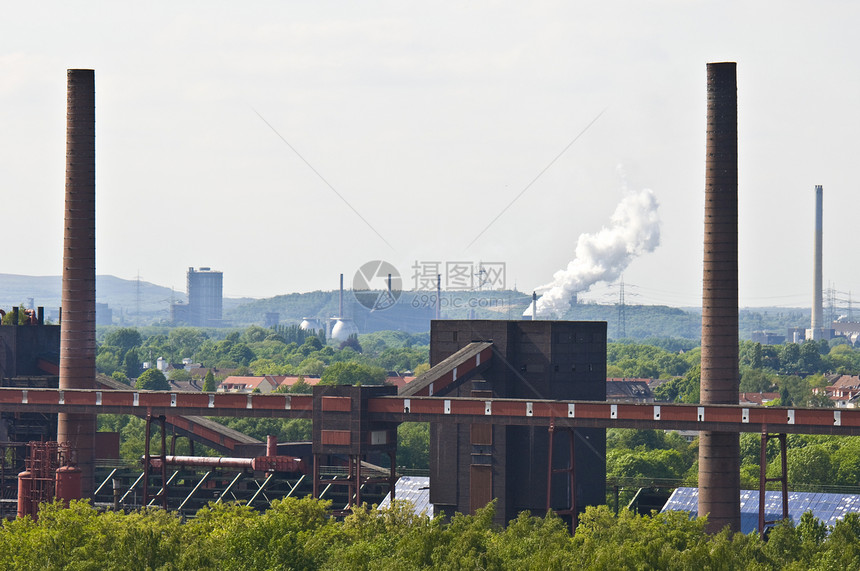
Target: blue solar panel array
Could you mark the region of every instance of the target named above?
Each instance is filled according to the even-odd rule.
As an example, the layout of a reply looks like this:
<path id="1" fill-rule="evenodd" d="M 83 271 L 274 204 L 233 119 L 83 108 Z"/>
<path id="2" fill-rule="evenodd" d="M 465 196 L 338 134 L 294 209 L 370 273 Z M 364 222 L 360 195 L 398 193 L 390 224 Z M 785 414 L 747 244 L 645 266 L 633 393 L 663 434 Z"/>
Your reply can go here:
<path id="1" fill-rule="evenodd" d="M 829 526 L 844 518 L 847 513 L 860 513 L 860 495 L 795 492 L 789 492 L 788 497 L 789 518 L 796 524 L 800 521 L 800 517 L 807 511 L 812 511 L 813 515 L 823 523 Z M 741 531 L 746 534 L 758 530 L 759 490 L 742 490 L 740 494 L 741 516 Z M 693 517 L 698 516 L 698 488 L 678 488 L 673 493 L 661 511 L 686 511 Z M 782 494 L 778 491 L 767 491 L 765 497 L 765 519 L 769 521 L 782 519 Z"/>
<path id="2" fill-rule="evenodd" d="M 398 500 L 409 500 L 413 504 L 415 513 L 420 514 L 423 512 L 432 517 L 433 515 L 433 506 L 429 500 L 429 489 L 430 477 L 418 477 L 402 476 L 397 481 L 395 485 L 395 498 Z M 384 508 L 390 506 L 390 494 L 388 494 L 379 505 L 379 508 Z"/>

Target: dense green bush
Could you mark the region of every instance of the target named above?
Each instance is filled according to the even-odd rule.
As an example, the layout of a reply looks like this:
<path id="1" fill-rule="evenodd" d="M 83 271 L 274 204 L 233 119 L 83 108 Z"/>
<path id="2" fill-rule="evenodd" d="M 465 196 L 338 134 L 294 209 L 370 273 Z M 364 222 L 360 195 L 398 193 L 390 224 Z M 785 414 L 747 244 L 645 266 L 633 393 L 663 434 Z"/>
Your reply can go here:
<path id="1" fill-rule="evenodd" d="M 572 538 L 564 521 L 552 514 L 540 519 L 524 512 L 503 528 L 493 523 L 493 503 L 473 515 L 455 515 L 448 521 L 413 512 L 408 502 L 398 502 L 384 511 L 362 505 L 341 521 L 328 517 L 328 502 L 306 498 L 285 498 L 263 513 L 235 504 L 210 505 L 184 524 L 177 515 L 154 509 L 130 513 L 99 513 L 84 501 L 73 501 L 68 509 L 57 503 L 43 505 L 37 523 L 28 518 L 4 522 L 0 528 L 0 569 L 31 570 L 79 569 L 84 570 L 319 569 L 323 570 L 476 569 L 492 570 L 519 569 L 738 569 L 777 570 L 857 569 L 860 565 L 860 517 L 852 513 L 829 529 L 807 513 L 796 526 L 789 522 L 778 525 L 765 543 L 757 534 L 705 533 L 705 518 L 691 519 L 682 511 L 643 517 L 624 510 L 617 516 L 604 506 L 587 508 Z"/>

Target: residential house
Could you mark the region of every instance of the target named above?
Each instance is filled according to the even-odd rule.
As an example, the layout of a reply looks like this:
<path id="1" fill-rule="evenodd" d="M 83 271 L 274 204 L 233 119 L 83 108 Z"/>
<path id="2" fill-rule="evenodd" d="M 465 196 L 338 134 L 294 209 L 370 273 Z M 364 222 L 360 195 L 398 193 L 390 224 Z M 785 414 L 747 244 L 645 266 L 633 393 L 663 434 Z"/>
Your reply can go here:
<path id="1" fill-rule="evenodd" d="M 217 386 L 217 392 L 251 393 L 256 391 L 262 393 L 269 393 L 279 386 L 280 382 L 285 378 L 282 376 L 266 375 L 264 376 L 229 376 Z"/>
<path id="2" fill-rule="evenodd" d="M 648 379 L 607 378 L 606 387 L 606 400 L 610 402 L 623 402 L 646 403 L 654 402 L 654 396 L 648 385 Z"/>
<path id="3" fill-rule="evenodd" d="M 774 393 L 770 392 L 766 393 L 748 392 L 741 392 L 739 395 L 739 404 L 747 406 L 764 406 L 779 398 L 779 393 Z"/>
<path id="4" fill-rule="evenodd" d="M 814 388 L 812 393 L 820 394 L 823 390 L 836 408 L 854 408 L 854 404 L 851 400 L 860 395 L 860 376 L 854 375 L 840 375 L 829 386 L 822 388 Z"/>

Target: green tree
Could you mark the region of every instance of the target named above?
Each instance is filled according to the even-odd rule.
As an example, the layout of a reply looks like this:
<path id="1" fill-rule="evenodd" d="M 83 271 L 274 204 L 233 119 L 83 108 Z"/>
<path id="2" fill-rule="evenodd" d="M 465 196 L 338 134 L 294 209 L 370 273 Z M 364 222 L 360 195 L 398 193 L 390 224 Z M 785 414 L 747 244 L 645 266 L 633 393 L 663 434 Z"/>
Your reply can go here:
<path id="1" fill-rule="evenodd" d="M 856 374 L 860 373 L 860 351 L 846 344 L 833 347 L 824 360 L 828 369 L 840 374 Z"/>
<path id="2" fill-rule="evenodd" d="M 820 345 L 814 341 L 805 341 L 800 347 L 799 364 L 800 370 L 804 372 L 808 375 L 820 371 L 822 364 L 822 356 L 820 352 Z"/>
<path id="3" fill-rule="evenodd" d="M 795 374 L 801 369 L 800 356 L 800 345 L 793 343 L 787 343 L 780 348 L 780 353 L 779 358 L 781 367 L 780 372 L 787 374 Z"/>
<path id="4" fill-rule="evenodd" d="M 230 349 L 227 356 L 232 361 L 243 366 L 248 366 L 251 361 L 255 359 L 255 356 L 252 350 L 244 343 L 235 343 Z"/>
<path id="5" fill-rule="evenodd" d="M 125 384 L 131 384 L 128 378 L 122 371 L 116 371 L 111 374 L 111 377 L 113 380 L 121 382 Z"/>
<path id="6" fill-rule="evenodd" d="M 141 373 L 135 384 L 135 389 L 142 390 L 169 390 L 171 386 L 162 372 L 154 368 L 150 368 Z"/>
<path id="7" fill-rule="evenodd" d="M 283 365 L 278 364 L 275 360 L 266 358 L 259 358 L 261 359 L 256 359 L 250 362 L 249 367 L 255 376 L 268 375 L 283 375 L 288 367 Z"/>
<path id="8" fill-rule="evenodd" d="M 97 348 L 96 361 L 96 368 L 98 372 L 110 375 L 119 370 L 121 366 L 122 360 L 119 348 L 108 346 L 102 346 Z"/>
<path id="9" fill-rule="evenodd" d="M 326 366 L 324 362 L 321 359 L 311 356 L 301 362 L 298 367 L 298 373 L 303 375 L 314 376 L 320 376 L 324 373 Z"/>
<path id="10" fill-rule="evenodd" d="M 812 444 L 788 450 L 788 477 L 793 486 L 806 484 L 817 486 L 831 484 L 834 476 L 830 448 L 821 444 Z"/>
<path id="11" fill-rule="evenodd" d="M 212 369 L 209 369 L 205 375 L 202 390 L 206 392 L 212 392 L 216 391 L 217 387 Z"/>
<path id="12" fill-rule="evenodd" d="M 113 346 L 120 348 L 123 355 L 133 348 L 141 346 L 142 342 L 142 338 L 141 334 L 137 329 L 128 327 L 122 327 L 108 332 L 104 338 L 104 345 Z"/>
<path id="13" fill-rule="evenodd" d="M 741 374 L 740 387 L 740 392 L 769 392 L 774 388 L 776 380 L 776 375 L 759 368 L 754 368 L 751 366 L 746 366 L 742 365 L 740 369 Z"/>
<path id="14" fill-rule="evenodd" d="M 665 402 L 674 402 L 699 403 L 700 391 L 701 370 L 699 365 L 697 364 L 688 371 L 683 377 L 675 378 L 661 384 L 654 389 L 655 400 Z"/>
<path id="15" fill-rule="evenodd" d="M 187 382 L 191 380 L 191 373 L 183 368 L 177 369 L 171 369 L 168 373 L 168 380 L 176 382 Z"/>
<path id="16" fill-rule="evenodd" d="M 314 336 L 310 336 L 305 339 L 303 343 L 299 349 L 304 356 L 307 356 L 314 352 L 321 350 L 323 348 L 323 344 L 318 337 Z"/>
<path id="17" fill-rule="evenodd" d="M 429 423 L 420 423 L 404 422 L 399 425 L 397 432 L 398 438 L 397 457 L 397 461 L 400 466 L 412 469 L 429 469 Z"/>
<path id="18" fill-rule="evenodd" d="M 362 364 L 355 362 L 339 362 L 328 366 L 321 377 L 320 384 L 339 385 L 380 385 L 384 383 L 386 378 L 385 372 L 382 368 Z"/>
<path id="19" fill-rule="evenodd" d="M 126 352 L 123 361 L 123 372 L 130 378 L 136 378 L 140 372 L 141 368 L 141 364 L 136 349 L 132 348 Z"/>
<path id="20" fill-rule="evenodd" d="M 247 344 L 255 343 L 264 341 L 273 332 L 269 329 L 266 329 L 256 325 L 250 325 L 242 334 L 241 339 Z"/>
<path id="21" fill-rule="evenodd" d="M 166 340 L 170 348 L 172 357 L 177 362 L 184 358 L 191 358 L 198 352 L 204 341 L 208 339 L 207 334 L 201 329 L 190 327 L 177 327 L 171 329 Z"/>
<path id="22" fill-rule="evenodd" d="M 340 343 L 339 348 L 342 349 L 349 347 L 358 353 L 362 353 L 362 347 L 358 339 L 358 335 L 350 335 L 347 339 Z"/>

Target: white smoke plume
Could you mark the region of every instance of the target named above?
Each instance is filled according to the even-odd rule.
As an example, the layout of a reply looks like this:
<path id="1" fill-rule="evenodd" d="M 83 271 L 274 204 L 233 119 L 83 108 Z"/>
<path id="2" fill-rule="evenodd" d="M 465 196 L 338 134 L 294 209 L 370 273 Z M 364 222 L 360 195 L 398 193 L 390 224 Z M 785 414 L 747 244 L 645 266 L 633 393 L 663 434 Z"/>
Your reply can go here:
<path id="1" fill-rule="evenodd" d="M 610 282 L 616 280 L 635 257 L 652 251 L 659 245 L 660 235 L 657 199 L 649 188 L 639 192 L 627 194 L 619 204 L 611 217 L 609 226 L 593 234 L 580 234 L 575 251 L 575 257 L 566 268 L 555 273 L 552 282 L 538 289 L 544 292 L 537 302 L 537 318 L 562 317 L 569 307 L 570 300 L 576 293 L 586 291 L 597 282 Z M 531 304 L 523 315 L 532 316 Z"/>

